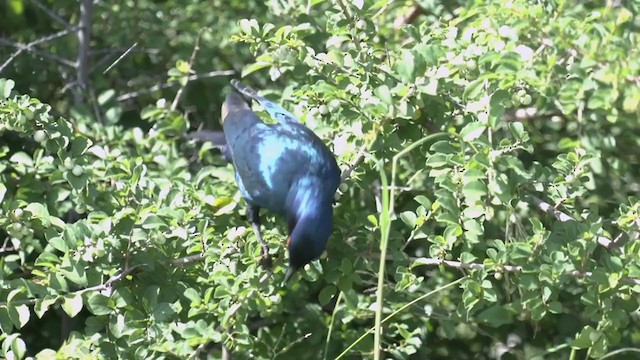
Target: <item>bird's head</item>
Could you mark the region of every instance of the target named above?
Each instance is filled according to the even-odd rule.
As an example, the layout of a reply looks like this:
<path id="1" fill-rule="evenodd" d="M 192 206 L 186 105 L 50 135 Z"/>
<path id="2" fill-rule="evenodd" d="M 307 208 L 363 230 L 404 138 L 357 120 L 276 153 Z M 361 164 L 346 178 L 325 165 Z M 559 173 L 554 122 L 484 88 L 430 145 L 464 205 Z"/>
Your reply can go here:
<path id="1" fill-rule="evenodd" d="M 294 214 L 289 215 L 289 236 L 287 242 L 289 257 L 289 267 L 284 281 L 287 282 L 296 271 L 312 261 L 320 257 L 326 248 L 327 242 L 332 230 L 332 220 L 333 210 L 330 202 L 323 201 L 321 202 L 312 201 L 304 208 L 300 209 Z"/>

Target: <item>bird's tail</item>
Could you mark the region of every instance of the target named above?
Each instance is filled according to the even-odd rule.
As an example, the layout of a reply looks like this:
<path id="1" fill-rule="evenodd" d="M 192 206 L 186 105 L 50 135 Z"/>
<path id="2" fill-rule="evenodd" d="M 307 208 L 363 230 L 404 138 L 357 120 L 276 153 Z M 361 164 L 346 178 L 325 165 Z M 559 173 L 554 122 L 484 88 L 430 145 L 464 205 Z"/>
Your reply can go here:
<path id="1" fill-rule="evenodd" d="M 260 103 L 267 100 L 262 96 L 260 95 L 254 89 L 248 86 L 243 84 L 239 81 L 235 79 L 231 79 L 230 83 L 234 88 L 242 94 L 246 96 L 254 99 Z"/>
<path id="2" fill-rule="evenodd" d="M 253 88 L 243 84 L 234 78 L 230 83 L 231 85 L 242 94 L 257 101 L 269 113 L 271 117 L 279 122 L 290 123 L 300 123 L 300 120 L 294 115 L 279 105 L 258 94 Z"/>
<path id="3" fill-rule="evenodd" d="M 192 139 L 203 141 L 207 141 L 219 146 L 225 146 L 226 142 L 224 134 L 222 131 L 202 130 L 197 131 L 186 134 L 187 138 Z"/>

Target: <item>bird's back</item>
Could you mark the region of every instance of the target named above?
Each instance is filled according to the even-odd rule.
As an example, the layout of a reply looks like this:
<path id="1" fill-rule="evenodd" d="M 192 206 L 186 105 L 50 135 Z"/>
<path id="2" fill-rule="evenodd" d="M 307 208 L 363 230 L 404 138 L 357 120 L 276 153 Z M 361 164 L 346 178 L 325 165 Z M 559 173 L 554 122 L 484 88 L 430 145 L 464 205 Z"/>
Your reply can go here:
<path id="1" fill-rule="evenodd" d="M 324 184 L 318 195 L 332 199 L 339 182 L 340 171 L 332 153 L 312 131 L 302 124 L 297 123 L 277 124 L 265 124 L 249 108 L 239 95 L 232 93 L 227 96 L 226 107 L 226 115 L 223 122 L 223 128 L 236 171 L 236 179 L 243 197 L 253 205 L 266 208 L 279 213 L 284 213 L 286 198 L 292 185 L 306 177 L 316 177 Z"/>

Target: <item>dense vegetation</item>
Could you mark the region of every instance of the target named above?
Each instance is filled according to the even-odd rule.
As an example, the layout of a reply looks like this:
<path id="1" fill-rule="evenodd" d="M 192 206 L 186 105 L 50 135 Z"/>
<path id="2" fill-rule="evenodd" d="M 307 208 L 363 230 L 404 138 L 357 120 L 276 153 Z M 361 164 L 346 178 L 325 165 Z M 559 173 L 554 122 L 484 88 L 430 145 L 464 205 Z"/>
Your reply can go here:
<path id="1" fill-rule="evenodd" d="M 11 359 L 161 358 L 358 359 L 517 359 L 640 358 L 640 199 L 640 4 L 636 1 L 395 1 L 175 1 L 10 0 L 0 3 L 0 246 L 0 357 Z M 336 195 L 334 231 L 325 254 L 284 285 L 286 223 L 280 218 L 265 216 L 263 233 L 277 261 L 271 271 L 259 266 L 260 247 L 245 218 L 245 207 L 234 182 L 233 169 L 212 146 L 187 140 L 185 134 L 199 127 L 218 129 L 221 103 L 231 78 L 239 78 L 289 109 L 326 141 L 348 176 Z"/>

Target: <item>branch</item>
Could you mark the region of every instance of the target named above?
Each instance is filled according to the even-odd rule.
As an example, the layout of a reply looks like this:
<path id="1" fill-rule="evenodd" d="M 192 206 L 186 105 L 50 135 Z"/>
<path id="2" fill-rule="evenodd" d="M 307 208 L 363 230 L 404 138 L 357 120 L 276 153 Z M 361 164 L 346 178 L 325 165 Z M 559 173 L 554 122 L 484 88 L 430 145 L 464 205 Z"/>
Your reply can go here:
<path id="1" fill-rule="evenodd" d="M 401 16 L 397 18 L 394 22 L 394 29 L 399 30 L 397 29 L 401 29 L 404 25 L 411 24 L 423 13 L 423 10 L 419 5 L 415 4 L 407 15 L 403 17 Z"/>
<path id="2" fill-rule="evenodd" d="M 363 162 L 367 152 L 366 149 L 366 144 L 358 153 L 355 158 L 347 168 L 343 171 L 341 175 L 340 182 L 341 183 L 345 182 L 350 176 L 351 174 L 358 165 Z"/>
<path id="3" fill-rule="evenodd" d="M 197 35 L 192 53 L 190 58 L 189 65 L 189 71 L 192 70 L 195 62 L 196 56 L 199 50 L 199 45 L 202 34 L 206 28 L 201 28 Z M 178 103 L 189 81 L 189 76 L 187 79 L 178 90 L 174 99 L 171 106 L 171 110 L 174 111 L 176 110 Z"/>
<path id="4" fill-rule="evenodd" d="M 112 285 L 134 272 L 137 268 L 144 266 L 143 264 L 138 264 L 117 273 L 111 277 L 105 282 L 99 285 L 89 287 L 73 292 L 73 294 L 81 294 L 92 291 L 103 291 L 108 289 Z M 36 298 L 31 299 L 20 300 L 5 302 L 0 302 L 0 306 L 7 306 L 8 304 L 15 305 L 34 305 L 37 301 L 42 299 Z"/>
<path id="5" fill-rule="evenodd" d="M 77 33 L 78 43 L 78 54 L 76 62 L 77 70 L 77 85 L 80 89 L 76 93 L 75 100 L 76 106 L 77 106 L 83 103 L 82 95 L 87 92 L 89 88 L 88 69 L 89 50 L 90 46 L 91 28 L 91 18 L 92 14 L 93 0 L 80 0 L 80 16 L 79 25 Z"/>
<path id="6" fill-rule="evenodd" d="M 112 68 L 116 65 L 126 56 L 138 45 L 138 42 L 136 42 L 130 47 L 120 56 L 105 70 L 104 69 L 103 74 L 105 74 Z"/>
<path id="7" fill-rule="evenodd" d="M 48 52 L 42 51 L 32 48 L 27 48 L 27 45 L 13 42 L 3 38 L 0 38 L 0 44 L 7 46 L 11 46 L 24 51 L 30 52 L 41 57 L 57 62 L 68 67 L 75 68 L 75 63 L 67 59 L 58 56 Z"/>
<path id="8" fill-rule="evenodd" d="M 480 270 L 484 270 L 488 267 L 483 264 L 473 263 L 463 263 L 458 261 L 454 261 L 430 258 L 419 258 L 419 265 L 437 266 L 442 265 L 457 269 Z M 506 265 L 496 265 L 497 269 L 492 271 L 495 273 L 506 272 L 513 272 L 520 273 L 526 271 L 522 266 Z M 585 272 L 581 272 L 577 270 L 567 272 L 568 275 L 579 278 L 593 277 L 593 273 L 589 271 Z M 631 285 L 640 285 L 640 279 L 626 277 L 622 277 L 621 281 Z"/>
<path id="9" fill-rule="evenodd" d="M 29 3 L 30 2 L 48 15 L 54 20 L 60 24 L 66 27 L 70 26 L 70 24 L 64 19 L 58 15 L 39 1 L 40 0 L 29 0 Z"/>
<path id="10" fill-rule="evenodd" d="M 35 46 L 58 38 L 66 35 L 77 30 L 79 27 L 75 26 L 47 36 L 33 41 L 27 44 L 17 44 L 21 46 L 0 66 L 0 73 L 18 56 L 25 51 L 29 51 Z"/>
<path id="11" fill-rule="evenodd" d="M 124 101 L 149 93 L 163 89 L 171 87 L 176 85 L 176 83 L 166 83 L 154 86 L 148 89 L 133 92 L 121 95 L 116 98 L 119 101 Z M 192 75 L 187 78 L 188 82 L 196 80 L 220 76 L 228 76 L 236 74 L 234 70 L 223 70 L 221 71 L 212 71 L 205 73 Z"/>
<path id="12" fill-rule="evenodd" d="M 172 261 L 172 265 L 173 265 L 177 267 L 182 267 L 195 263 L 202 261 L 206 258 L 205 257 L 204 255 L 200 253 L 192 255 L 191 255 L 176 259 Z"/>
<path id="13" fill-rule="evenodd" d="M 535 196 L 531 196 L 534 203 L 537 208 L 551 215 L 559 221 L 562 222 L 577 221 L 570 216 L 560 211 L 554 207 L 550 204 Z M 598 244 L 608 249 L 614 249 L 618 248 L 620 237 L 619 235 L 613 242 L 612 240 L 602 236 L 598 236 L 596 239 Z"/>

